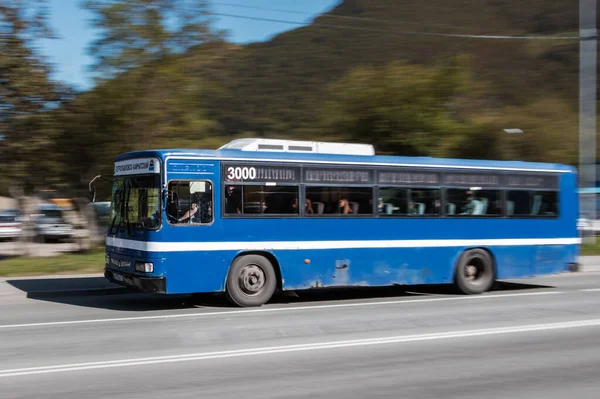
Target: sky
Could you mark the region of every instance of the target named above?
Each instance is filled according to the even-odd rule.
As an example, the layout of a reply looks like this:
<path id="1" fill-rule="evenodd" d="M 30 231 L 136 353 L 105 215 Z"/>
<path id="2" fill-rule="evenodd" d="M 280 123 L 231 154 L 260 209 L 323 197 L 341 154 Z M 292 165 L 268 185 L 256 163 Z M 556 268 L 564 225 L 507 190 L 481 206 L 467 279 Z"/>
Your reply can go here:
<path id="1" fill-rule="evenodd" d="M 54 67 L 53 78 L 66 83 L 80 90 L 91 88 L 91 80 L 88 67 L 94 59 L 87 54 L 87 46 L 94 38 L 95 33 L 89 24 L 92 14 L 81 8 L 81 0 L 49 0 L 50 8 L 50 24 L 59 38 L 41 41 L 41 52 Z M 340 0 L 215 0 L 209 0 L 215 13 L 303 22 L 307 24 L 317 15 L 327 11 L 339 4 Z M 239 44 L 267 40 L 279 33 L 300 27 L 285 23 L 261 21 L 231 17 L 217 16 L 215 27 L 229 31 L 229 40 Z M 252 9 L 245 6 L 269 9 L 265 10 Z M 279 10 L 288 10 L 292 12 L 283 12 Z M 306 15 L 293 12 L 307 13 Z"/>

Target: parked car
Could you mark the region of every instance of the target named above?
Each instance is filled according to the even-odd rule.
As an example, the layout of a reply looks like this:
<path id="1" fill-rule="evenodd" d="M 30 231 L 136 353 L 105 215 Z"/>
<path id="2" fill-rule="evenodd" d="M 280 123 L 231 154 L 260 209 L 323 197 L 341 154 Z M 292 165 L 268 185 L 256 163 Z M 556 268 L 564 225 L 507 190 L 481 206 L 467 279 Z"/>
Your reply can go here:
<path id="1" fill-rule="evenodd" d="M 52 204 L 41 204 L 38 213 L 34 215 L 35 219 L 35 223 L 36 235 L 39 240 L 44 242 L 52 240 L 68 239 L 72 239 L 74 232 L 73 226 L 66 222 L 63 211 L 59 206 Z"/>
<path id="2" fill-rule="evenodd" d="M 4 239 L 11 240 L 18 239 L 22 234 L 22 227 L 21 223 L 19 219 L 19 214 L 18 210 L 14 209 L 9 209 L 0 211 L 0 240 L 6 240 Z"/>

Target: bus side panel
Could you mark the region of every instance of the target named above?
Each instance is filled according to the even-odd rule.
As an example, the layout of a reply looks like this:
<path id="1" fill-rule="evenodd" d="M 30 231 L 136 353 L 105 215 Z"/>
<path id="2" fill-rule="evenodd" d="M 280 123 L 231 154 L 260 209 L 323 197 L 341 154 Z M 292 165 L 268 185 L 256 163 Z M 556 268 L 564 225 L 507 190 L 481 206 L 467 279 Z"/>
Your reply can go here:
<path id="1" fill-rule="evenodd" d="M 290 251 L 274 251 L 279 262 L 284 282 L 283 287 L 287 290 L 350 285 L 361 286 L 380 286 L 394 284 L 404 285 L 435 284 L 448 283 L 452 282 L 453 259 L 457 258 L 460 248 L 392 248 L 370 249 L 342 249 L 320 250 Z"/>
<path id="2" fill-rule="evenodd" d="M 537 275 L 559 273 L 568 269 L 568 264 L 576 261 L 577 245 L 557 245 L 555 246 L 539 246 L 535 247 L 535 259 L 534 261 L 535 273 Z"/>
<path id="3" fill-rule="evenodd" d="M 231 260 L 236 255 L 229 251 L 197 251 L 195 252 L 173 252 L 168 254 L 167 292 L 175 294 L 190 293 L 195 293 L 218 292 L 224 291 L 226 278 Z"/>
<path id="4" fill-rule="evenodd" d="M 284 282 L 283 287 L 288 290 L 318 287 L 351 285 L 366 286 L 377 286 L 393 284 L 408 285 L 452 283 L 454 270 L 459 256 L 469 248 L 452 247 L 448 248 L 404 248 L 325 250 L 299 251 L 276 251 L 275 255 L 279 262 Z M 486 248 L 492 255 L 496 263 L 497 279 L 523 278 L 531 277 L 537 274 L 550 274 L 563 272 L 572 258 L 576 250 L 576 245 L 562 245 L 558 246 L 503 246 Z"/>
<path id="5" fill-rule="evenodd" d="M 341 286 L 381 286 L 393 284 L 404 285 L 437 284 L 452 283 L 455 264 L 458 258 L 467 248 L 449 247 L 445 248 L 397 248 L 373 249 L 294 250 L 272 251 L 279 265 L 283 280 L 283 288 L 287 290 Z M 220 292 L 225 289 L 225 282 L 229 267 L 238 252 L 228 251 L 207 251 L 205 252 L 174 252 L 168 254 L 167 291 L 171 293 Z M 564 271 L 576 254 L 577 245 L 567 246 L 532 246 L 496 247 L 486 248 L 492 253 L 497 265 L 497 279 L 505 279 L 530 277 L 534 275 L 558 273 Z"/>
<path id="6" fill-rule="evenodd" d="M 535 248 L 532 246 L 507 246 L 503 247 L 493 247 L 489 249 L 494 258 L 496 266 L 496 278 L 501 279 L 520 278 L 531 277 L 534 273 L 533 262 L 535 255 Z"/>

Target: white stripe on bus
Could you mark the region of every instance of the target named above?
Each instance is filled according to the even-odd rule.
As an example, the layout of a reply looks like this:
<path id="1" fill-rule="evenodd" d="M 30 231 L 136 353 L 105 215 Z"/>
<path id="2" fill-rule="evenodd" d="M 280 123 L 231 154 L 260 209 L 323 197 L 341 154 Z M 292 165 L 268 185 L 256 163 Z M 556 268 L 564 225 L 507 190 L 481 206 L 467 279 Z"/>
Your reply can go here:
<path id="1" fill-rule="evenodd" d="M 313 250 L 348 249 L 402 248 L 432 248 L 465 247 L 521 246 L 544 245 L 574 245 L 582 243 L 580 238 L 531 238 L 509 239 L 465 239 L 417 240 L 349 240 L 327 241 L 288 241 L 224 242 L 171 242 L 141 241 L 110 237 L 106 237 L 106 245 L 116 247 L 151 252 L 213 251 L 240 250 Z"/>

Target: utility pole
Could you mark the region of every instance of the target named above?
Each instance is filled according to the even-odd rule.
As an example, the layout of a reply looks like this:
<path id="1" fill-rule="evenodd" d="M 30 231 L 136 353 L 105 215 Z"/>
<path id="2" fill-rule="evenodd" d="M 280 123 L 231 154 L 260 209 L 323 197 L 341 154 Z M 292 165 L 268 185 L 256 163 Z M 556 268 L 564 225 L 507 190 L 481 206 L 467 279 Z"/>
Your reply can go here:
<path id="1" fill-rule="evenodd" d="M 579 70 L 579 189 L 596 187 L 596 118 L 597 96 L 597 31 L 596 27 L 597 9 L 597 0 L 579 0 L 580 49 Z M 596 220 L 596 203 L 595 199 L 581 202 L 580 212 L 591 219 L 592 223 Z M 589 242 L 595 242 L 595 232 L 585 239 Z"/>

